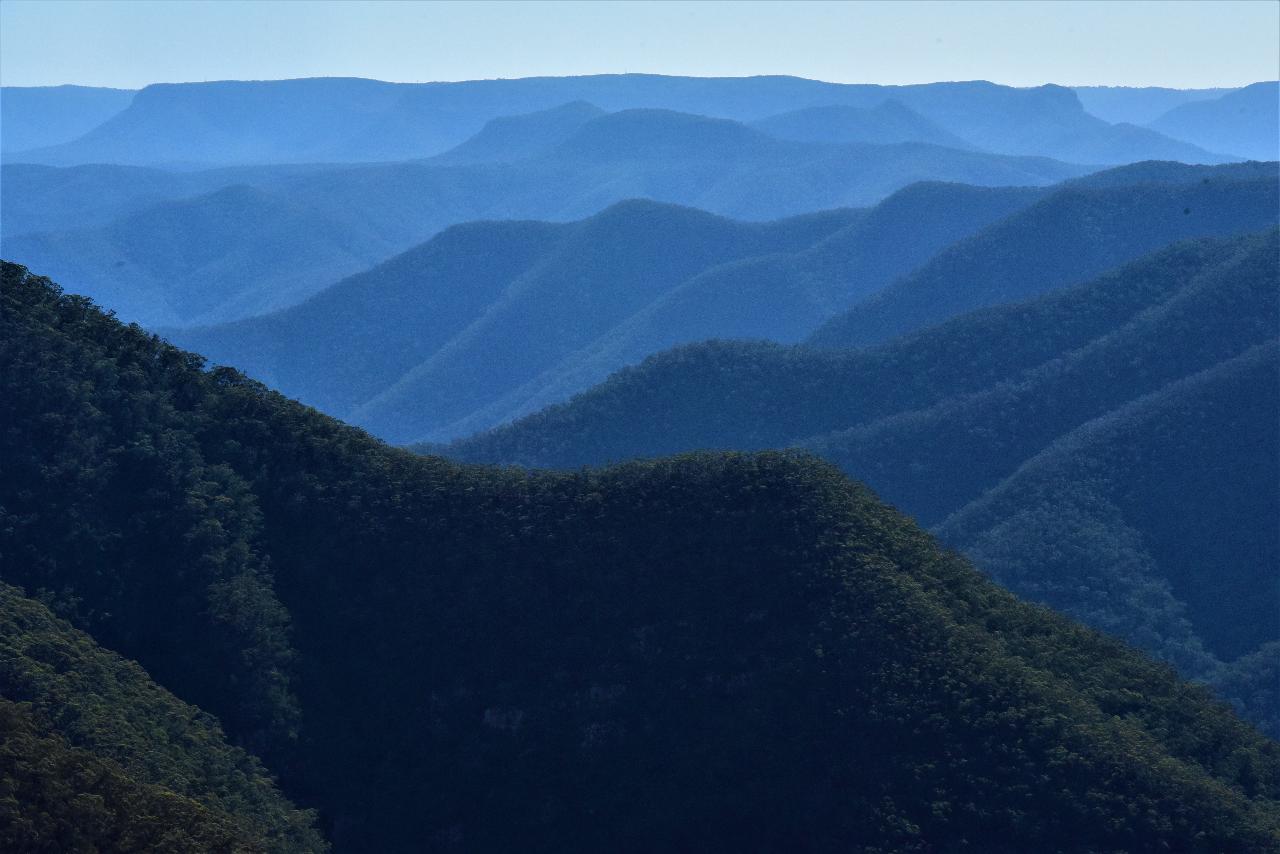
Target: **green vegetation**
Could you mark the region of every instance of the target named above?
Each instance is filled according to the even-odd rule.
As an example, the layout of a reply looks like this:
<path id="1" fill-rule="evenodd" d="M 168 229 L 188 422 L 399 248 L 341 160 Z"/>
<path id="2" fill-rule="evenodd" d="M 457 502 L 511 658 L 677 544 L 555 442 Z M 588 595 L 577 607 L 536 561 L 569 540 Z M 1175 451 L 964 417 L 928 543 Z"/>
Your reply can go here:
<path id="1" fill-rule="evenodd" d="M 1280 749 L 1165 667 L 1046 610 L 1018 602 L 826 463 L 788 453 L 697 455 L 565 475 L 461 466 L 392 449 L 224 369 L 204 372 L 198 359 L 117 322 L 15 265 L 4 265 L 4 423 L 33 426 L 41 436 L 5 433 L 1 539 L 7 580 L 29 562 L 9 555 L 63 554 L 66 531 L 31 510 L 74 506 L 79 541 L 100 544 L 93 565 L 41 561 L 32 573 L 59 584 L 21 582 L 83 625 L 113 626 L 122 651 L 144 662 L 173 656 L 199 672 L 223 649 L 257 656 L 249 637 L 216 624 L 188 625 L 226 578 L 252 588 L 241 601 L 290 616 L 297 737 L 270 755 L 286 789 L 320 810 L 339 850 L 697 850 L 1028 851 L 1280 851 Z M 170 588 L 172 602 L 193 604 L 184 623 L 158 604 L 107 614 L 143 577 Z M 215 685 L 206 707 L 237 710 L 253 686 L 231 681 Z M 204 517 L 195 530 L 179 515 L 118 510 L 154 500 Z M 226 715 L 232 736 L 255 732 L 254 719 Z M 155 453 L 162 465 L 129 467 L 130 453 Z M 162 650 L 137 641 L 185 631 Z M 189 506 L 158 490 L 169 482 L 185 491 Z M 55 487 L 71 497 L 46 506 Z"/>
<path id="2" fill-rule="evenodd" d="M 1189 623 L 1210 650 L 1230 660 L 1280 638 L 1280 576 L 1280 538 L 1273 525 L 1280 513 L 1280 391 L 1280 352 L 1273 340 L 1119 408 L 1064 435 L 991 490 L 940 524 L 939 532 L 1008 586 L 1118 635 L 1134 639 L 1199 676 L 1210 676 L 1211 663 L 1188 661 L 1199 639 L 1185 632 Z M 1139 620 L 1139 625 L 1108 625 L 1118 620 Z M 1082 547 L 1107 554 L 1079 553 Z"/>
<path id="3" fill-rule="evenodd" d="M 96 646 L 88 636 L 53 617 L 43 605 L 22 597 L 16 589 L 0 583 L 0 782 L 0 847 L 7 851 L 70 851 L 137 850 L 179 852 L 202 851 L 319 851 L 327 846 L 312 826 L 314 815 L 296 810 L 278 793 L 261 764 L 243 751 L 227 744 L 217 723 L 204 712 L 182 703 L 151 681 L 142 668 Z"/>

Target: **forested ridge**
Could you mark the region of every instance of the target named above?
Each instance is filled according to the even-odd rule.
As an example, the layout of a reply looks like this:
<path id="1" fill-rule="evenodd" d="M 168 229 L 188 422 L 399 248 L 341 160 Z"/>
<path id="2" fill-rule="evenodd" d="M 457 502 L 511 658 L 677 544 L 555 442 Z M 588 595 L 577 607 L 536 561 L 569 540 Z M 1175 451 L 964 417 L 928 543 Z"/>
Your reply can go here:
<path id="1" fill-rule="evenodd" d="M 1181 242 L 1081 285 L 1024 302 L 977 311 L 870 350 L 836 351 L 735 342 L 713 342 L 667 351 L 558 406 L 443 449 L 458 459 L 568 468 L 704 448 L 802 447 L 819 453 L 925 524 L 936 525 L 1017 475 L 1022 465 L 1076 430 L 1139 401 L 1154 406 L 1174 383 L 1274 341 L 1280 321 L 1277 231 L 1235 238 Z M 1230 678 L 1265 685 L 1280 634 L 1273 607 L 1280 548 L 1273 521 L 1280 513 L 1279 437 L 1280 401 L 1273 351 L 1263 349 L 1251 383 L 1211 404 L 1191 408 L 1185 433 L 1143 432 L 1107 454 L 1127 462 L 1104 467 L 1109 490 L 1139 495 L 1125 516 L 1082 510 L 1099 502 L 1059 502 L 1061 516 L 1006 504 L 1007 514 L 983 538 L 943 535 L 1019 594 L 1043 601 L 1176 663 L 1185 674 L 1217 684 L 1228 676 L 1223 663 L 1240 659 Z M 1224 694 L 1275 736 L 1274 694 L 1262 689 Z M 1062 489 L 1093 495 L 1099 470 L 1068 465 L 1054 470 Z"/>
<path id="2" fill-rule="evenodd" d="M 816 346 L 839 348 L 872 346 L 927 327 L 972 310 L 1028 298 L 1083 281 L 1179 239 L 1236 235 L 1276 225 L 1280 206 L 1280 176 L 1272 163 L 1265 177 L 1234 181 L 1232 165 L 1220 173 L 1207 169 L 1198 183 L 1134 181 L 1128 185 L 1071 183 L 1027 209 L 943 250 L 914 272 L 827 321 L 807 340 Z"/>
<path id="3" fill-rule="evenodd" d="M 339 850 L 709 850 L 1280 851 L 1280 750 L 1200 689 L 1125 646 L 1007 594 L 827 463 L 794 453 L 697 454 L 594 471 L 538 473 L 460 465 L 391 448 L 224 368 L 207 372 L 200 361 L 12 264 L 3 265 L 0 533 L 5 578 L 144 667 L 160 684 L 220 717 L 230 737 L 260 753 L 296 803 L 319 808 L 324 828 Z M 33 752 L 62 750 L 31 739 L 33 712 L 4 716 L 6 741 Z M 39 616 L 44 607 L 11 595 L 5 609 Z"/>

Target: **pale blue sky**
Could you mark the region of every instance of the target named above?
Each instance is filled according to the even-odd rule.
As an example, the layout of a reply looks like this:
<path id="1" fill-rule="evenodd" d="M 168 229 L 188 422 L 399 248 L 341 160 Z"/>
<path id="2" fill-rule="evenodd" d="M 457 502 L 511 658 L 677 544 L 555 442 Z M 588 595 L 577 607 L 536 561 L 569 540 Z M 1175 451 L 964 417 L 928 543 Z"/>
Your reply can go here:
<path id="1" fill-rule="evenodd" d="M 1162 85 L 1180 87 L 1232 86 L 1280 76 L 1280 1 L 1198 2 L 827 2 L 340 2 L 336 0 L 185 0 L 0 0 L 0 82 L 6 85 L 92 84 L 135 88 L 151 82 L 337 76 L 416 81 L 623 72 L 710 75 L 788 74 L 840 82 L 910 83 L 943 80 L 985 79 L 1012 85 L 1063 84 Z"/>

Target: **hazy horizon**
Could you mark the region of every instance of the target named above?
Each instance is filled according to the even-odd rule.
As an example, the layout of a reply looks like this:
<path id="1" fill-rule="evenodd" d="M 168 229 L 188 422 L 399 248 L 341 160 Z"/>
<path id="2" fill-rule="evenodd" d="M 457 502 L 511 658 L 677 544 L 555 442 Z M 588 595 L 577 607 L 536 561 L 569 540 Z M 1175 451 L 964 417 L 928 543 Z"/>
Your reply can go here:
<path id="1" fill-rule="evenodd" d="M 1042 85 L 1127 87 L 1228 88 L 1280 78 L 1280 50 L 1274 36 L 1280 25 L 1280 4 L 1263 2 L 808 3 L 530 3 L 239 2 L 39 2 L 8 0 L 0 7 L 0 79 L 4 86 L 78 85 L 133 89 L 156 83 L 355 77 L 404 83 L 633 73 L 701 77 L 792 76 L 838 83 L 909 84 L 981 80 L 1022 88 Z"/>
<path id="2" fill-rule="evenodd" d="M 1180 91 L 1203 91 L 1239 88 L 1261 82 L 1280 82 L 1280 78 L 1262 78 L 1234 85 L 1170 86 L 1159 84 L 1085 84 L 1055 81 L 1024 85 L 1003 83 L 985 78 L 951 79 L 904 82 L 837 81 L 794 74 L 699 75 L 644 71 L 611 72 L 604 71 L 580 74 L 542 74 L 505 77 L 486 77 L 422 80 L 396 80 L 358 75 L 310 75 L 286 77 L 227 77 L 196 80 L 156 80 L 137 86 L 116 86 L 70 82 L 28 85 L 3 83 L 4 88 L 47 89 L 74 87 L 136 91 L 154 85 L 176 85 L 230 82 L 281 82 L 297 80 L 336 79 L 351 79 L 396 84 L 414 85 L 507 80 L 550 79 L 572 77 L 646 76 L 653 77 L 676 77 L 702 79 L 792 78 L 841 85 L 915 86 L 936 83 L 989 83 L 996 85 L 1029 89 L 1055 85 L 1067 88 L 1147 89 L 1156 88 Z"/>

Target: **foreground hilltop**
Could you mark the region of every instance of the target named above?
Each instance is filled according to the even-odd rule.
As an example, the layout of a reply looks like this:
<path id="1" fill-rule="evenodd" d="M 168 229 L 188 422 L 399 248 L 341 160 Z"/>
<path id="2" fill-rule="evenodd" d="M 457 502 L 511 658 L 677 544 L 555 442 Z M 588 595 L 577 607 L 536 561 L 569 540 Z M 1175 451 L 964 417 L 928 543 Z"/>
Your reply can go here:
<path id="1" fill-rule="evenodd" d="M 698 850 L 1029 851 L 1280 851 L 1280 750 L 1194 687 L 1137 653 L 1002 591 L 834 468 L 808 457 L 777 453 L 698 455 L 562 475 L 464 466 L 398 451 L 224 369 L 206 373 L 199 360 L 115 319 L 16 265 L 4 264 L 0 365 L 4 580 L 38 594 L 103 643 L 139 661 L 162 685 L 219 716 L 233 738 L 259 751 L 298 803 L 318 807 L 337 850 Z M 23 819 L 42 805 L 18 799 Z M 6 717 L 6 741 L 23 730 Z"/>

